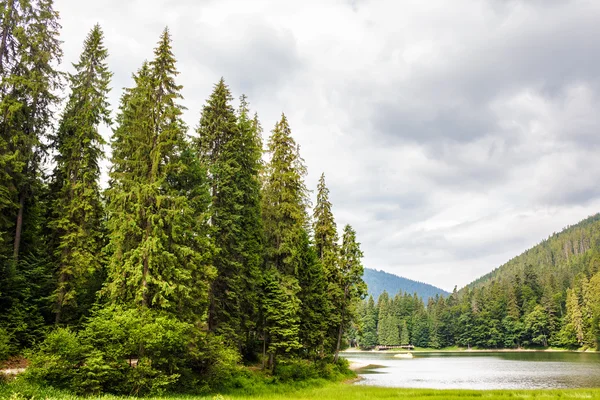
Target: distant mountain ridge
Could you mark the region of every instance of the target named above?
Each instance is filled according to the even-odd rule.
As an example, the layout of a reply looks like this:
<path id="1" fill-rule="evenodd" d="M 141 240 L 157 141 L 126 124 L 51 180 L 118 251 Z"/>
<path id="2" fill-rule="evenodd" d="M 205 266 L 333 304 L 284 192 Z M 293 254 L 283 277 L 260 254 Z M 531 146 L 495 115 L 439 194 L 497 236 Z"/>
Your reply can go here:
<path id="1" fill-rule="evenodd" d="M 550 275 L 554 275 L 554 279 L 568 286 L 576 275 L 584 272 L 590 275 L 597 270 L 598 259 L 600 255 L 600 213 L 597 213 L 575 224 L 566 227 L 558 233 L 554 233 L 536 245 L 467 285 L 471 289 L 487 285 L 492 282 L 499 282 L 511 279 L 516 275 L 523 274 L 526 265 L 543 280 L 549 279 Z"/>
<path id="2" fill-rule="evenodd" d="M 389 273 L 369 268 L 365 268 L 363 278 L 368 287 L 368 293 L 376 300 L 385 289 L 392 297 L 400 291 L 411 294 L 415 293 L 426 302 L 428 298 L 438 295 L 446 297 L 449 293 L 439 288 L 429 284 L 412 280 Z"/>

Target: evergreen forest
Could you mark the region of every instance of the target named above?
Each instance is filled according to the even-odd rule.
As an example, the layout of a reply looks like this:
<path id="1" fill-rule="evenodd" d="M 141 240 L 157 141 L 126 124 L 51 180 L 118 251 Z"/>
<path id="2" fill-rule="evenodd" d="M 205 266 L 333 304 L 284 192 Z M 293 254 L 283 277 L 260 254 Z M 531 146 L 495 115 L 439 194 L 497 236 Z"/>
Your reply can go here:
<path id="1" fill-rule="evenodd" d="M 47 385 L 86 394 L 107 392 L 138 395 L 168 391 L 209 391 L 240 384 L 239 380 L 250 379 L 249 364 L 276 380 L 299 379 L 309 374 L 325 377 L 347 372 L 345 363 L 337 360 L 366 289 L 361 260 L 363 256 L 356 231 L 349 225 L 337 229 L 324 174 L 320 178 L 314 207 L 309 200 L 310 189 L 305 185 L 306 168 L 288 120 L 283 113 L 263 144 L 263 126 L 244 95 L 237 102 L 223 79 L 217 81 L 198 115 L 197 125 L 189 128 L 181 117 L 185 106 L 169 29 L 157 33 L 156 47 L 132 74 L 131 85 L 123 90 L 117 110 L 112 110 L 108 100 L 112 75 L 102 27 L 96 24 L 82 40 L 81 55 L 70 67 L 63 67 L 59 15 L 51 0 L 5 0 L 0 2 L 0 361 L 24 353 L 30 361 L 25 378 Z M 107 157 L 110 164 L 107 187 L 101 184 L 101 161 Z M 110 140 L 100 134 L 101 127 L 111 128 Z"/>
<path id="2" fill-rule="evenodd" d="M 338 227 L 324 172 L 313 189 L 306 184 L 307 168 L 285 113 L 275 121 L 261 121 L 245 94 L 236 98 L 223 78 L 215 82 L 201 109 L 195 110 L 196 123 L 190 127 L 184 120 L 185 103 L 170 29 L 156 32 L 156 44 L 139 63 L 114 110 L 109 100 L 114 78 L 102 26 L 90 26 L 77 60 L 63 60 L 59 13 L 51 0 L 0 0 L 0 366 L 22 361 L 27 367 L 19 379 L 65 393 L 139 395 L 167 393 L 212 393 L 259 384 L 293 383 L 315 379 L 339 380 L 354 376 L 340 353 L 349 346 L 365 349 L 399 345 L 433 348 L 521 349 L 526 348 L 598 349 L 600 341 L 600 213 L 567 228 L 463 288 L 450 293 L 411 280 L 403 291 L 391 293 L 394 283 L 387 274 L 363 269 L 360 236 L 350 224 Z M 374 296 L 368 296 L 366 280 L 372 279 Z"/>
<path id="3" fill-rule="evenodd" d="M 453 346 L 490 349 L 545 348 L 550 346 L 573 349 L 597 349 L 600 341 L 600 214 L 596 214 L 557 233 L 464 288 L 446 296 L 436 296 L 425 301 L 415 294 L 401 292 L 393 296 L 384 291 L 376 301 L 371 295 L 359 308 L 360 320 L 358 339 L 361 348 L 371 348 L 377 345 L 410 345 L 438 349 Z"/>

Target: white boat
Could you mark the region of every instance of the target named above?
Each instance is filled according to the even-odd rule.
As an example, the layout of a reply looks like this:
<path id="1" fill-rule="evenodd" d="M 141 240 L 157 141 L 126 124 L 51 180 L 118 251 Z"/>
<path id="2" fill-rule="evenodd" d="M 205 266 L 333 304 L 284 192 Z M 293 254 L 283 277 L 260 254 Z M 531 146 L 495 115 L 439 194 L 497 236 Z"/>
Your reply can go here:
<path id="1" fill-rule="evenodd" d="M 399 353 L 394 355 L 395 358 L 399 358 L 410 359 L 414 358 L 413 354 L 410 352 L 406 352 L 408 353 Z"/>

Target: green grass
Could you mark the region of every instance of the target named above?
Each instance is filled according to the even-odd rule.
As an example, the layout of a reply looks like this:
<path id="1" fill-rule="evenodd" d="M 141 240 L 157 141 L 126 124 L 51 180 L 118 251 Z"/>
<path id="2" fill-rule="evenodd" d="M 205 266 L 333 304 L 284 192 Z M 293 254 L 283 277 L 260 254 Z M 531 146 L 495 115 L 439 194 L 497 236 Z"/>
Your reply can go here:
<path id="1" fill-rule="evenodd" d="M 542 400 L 561 399 L 600 399 L 600 389 L 537 390 L 526 391 L 522 390 L 489 391 L 455 390 L 404 389 L 360 386 L 338 383 L 321 383 L 320 387 L 310 387 L 302 389 L 282 386 L 274 390 L 268 390 L 250 395 L 241 392 L 222 395 L 200 396 L 169 395 L 146 398 L 157 400 L 230 400 L 261 399 L 281 400 L 288 399 L 293 400 L 332 399 L 355 400 L 390 399 L 431 400 L 476 398 L 484 400 L 507 399 L 537 399 Z M 106 395 L 98 397 L 78 397 L 68 393 L 46 388 L 35 387 L 21 382 L 17 382 L 0 386 L 0 399 L 19 400 L 31 399 L 40 400 L 133 400 L 133 397 L 119 397 Z"/>

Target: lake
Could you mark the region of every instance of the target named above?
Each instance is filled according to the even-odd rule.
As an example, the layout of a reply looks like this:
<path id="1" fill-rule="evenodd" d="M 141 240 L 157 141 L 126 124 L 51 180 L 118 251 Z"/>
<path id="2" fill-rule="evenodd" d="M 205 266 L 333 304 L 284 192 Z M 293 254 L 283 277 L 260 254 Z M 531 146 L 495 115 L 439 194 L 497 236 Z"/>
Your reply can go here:
<path id="1" fill-rule="evenodd" d="M 362 379 L 355 384 L 393 387 L 445 389 L 540 389 L 563 388 L 587 388 L 600 387 L 600 354 L 592 353 L 548 352 L 464 352 L 413 353 L 415 358 L 409 359 L 394 358 L 394 353 L 374 352 L 356 353 L 344 353 L 346 359 L 362 364 L 373 364 L 379 367 L 357 371 Z"/>

